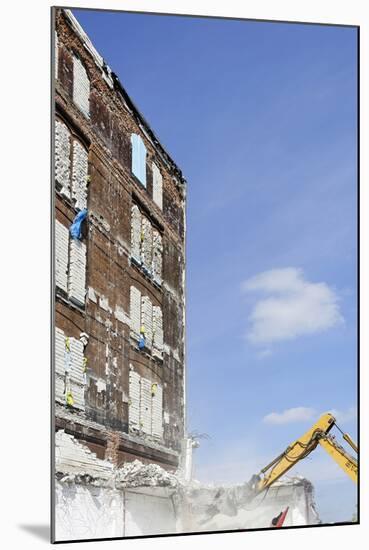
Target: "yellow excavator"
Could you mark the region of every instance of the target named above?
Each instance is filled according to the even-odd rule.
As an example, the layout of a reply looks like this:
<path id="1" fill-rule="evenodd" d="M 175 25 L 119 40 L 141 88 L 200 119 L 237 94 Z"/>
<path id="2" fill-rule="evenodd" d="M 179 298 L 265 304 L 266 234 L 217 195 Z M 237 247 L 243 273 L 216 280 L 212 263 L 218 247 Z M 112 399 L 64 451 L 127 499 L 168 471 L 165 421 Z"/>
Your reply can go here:
<path id="1" fill-rule="evenodd" d="M 290 445 L 277 457 L 260 471 L 259 474 L 252 476 L 249 484 L 256 495 L 267 489 L 278 479 L 294 466 L 298 462 L 307 456 L 320 444 L 353 481 L 357 483 L 358 473 L 358 465 L 357 460 L 353 457 L 336 441 L 335 436 L 329 434 L 334 426 L 341 432 L 344 439 L 357 454 L 358 452 L 357 446 L 348 434 L 343 432 L 338 426 L 335 418 L 332 414 L 328 413 L 321 416 L 319 420 L 305 434 Z"/>

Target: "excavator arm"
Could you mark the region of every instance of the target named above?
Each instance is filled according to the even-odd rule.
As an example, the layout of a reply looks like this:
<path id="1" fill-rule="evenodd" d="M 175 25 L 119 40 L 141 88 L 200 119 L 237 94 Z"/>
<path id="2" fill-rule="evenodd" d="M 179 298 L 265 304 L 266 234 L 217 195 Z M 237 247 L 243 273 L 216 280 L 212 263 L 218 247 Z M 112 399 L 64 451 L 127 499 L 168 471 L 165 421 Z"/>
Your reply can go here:
<path id="1" fill-rule="evenodd" d="M 347 453 L 344 448 L 337 443 L 332 437 L 328 436 L 323 436 L 319 439 L 319 443 L 327 452 L 337 463 L 349 476 L 353 481 L 357 483 L 358 473 L 358 465 L 356 459 Z"/>
<path id="2" fill-rule="evenodd" d="M 317 423 L 301 437 L 286 448 L 286 450 L 261 470 L 257 476 L 253 476 L 251 483 L 253 489 L 257 494 L 268 488 L 278 479 L 294 466 L 298 462 L 307 456 L 320 444 L 351 478 L 357 482 L 357 461 L 346 452 L 329 434 L 330 430 L 337 424 L 334 416 L 328 413 L 321 416 Z M 357 451 L 356 446 L 348 435 L 344 433 L 344 439 L 350 444 L 353 449 Z"/>

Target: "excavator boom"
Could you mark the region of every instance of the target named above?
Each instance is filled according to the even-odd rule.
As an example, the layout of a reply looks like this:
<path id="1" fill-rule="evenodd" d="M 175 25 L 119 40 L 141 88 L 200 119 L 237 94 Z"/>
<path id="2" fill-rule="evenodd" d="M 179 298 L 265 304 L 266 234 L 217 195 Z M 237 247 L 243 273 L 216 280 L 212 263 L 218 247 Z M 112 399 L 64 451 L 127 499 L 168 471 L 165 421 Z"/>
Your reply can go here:
<path id="1" fill-rule="evenodd" d="M 287 447 L 285 451 L 261 470 L 258 476 L 253 476 L 251 483 L 255 492 L 259 493 L 269 487 L 290 469 L 299 461 L 307 456 L 320 444 L 345 472 L 350 476 L 352 480 L 357 482 L 358 468 L 356 459 L 352 457 L 328 434 L 336 424 L 336 420 L 333 415 L 328 413 L 321 416 L 317 423 L 301 437 Z M 343 434 L 344 439 L 348 442 L 353 449 L 358 449 L 348 434 Z"/>

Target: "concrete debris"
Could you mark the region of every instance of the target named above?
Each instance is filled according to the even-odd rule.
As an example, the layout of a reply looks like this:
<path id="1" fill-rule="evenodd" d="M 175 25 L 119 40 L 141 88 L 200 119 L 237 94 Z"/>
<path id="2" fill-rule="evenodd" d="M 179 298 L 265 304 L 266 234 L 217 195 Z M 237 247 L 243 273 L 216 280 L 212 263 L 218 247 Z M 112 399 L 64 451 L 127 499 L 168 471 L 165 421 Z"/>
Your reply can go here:
<path id="1" fill-rule="evenodd" d="M 236 516 L 240 508 L 252 500 L 252 492 L 247 483 L 236 486 L 218 486 L 204 485 L 198 482 L 191 482 L 186 489 L 186 498 L 191 504 L 193 516 L 197 518 L 199 525 L 207 522 L 216 516 L 220 514 L 228 516 Z"/>
<path id="2" fill-rule="evenodd" d="M 108 461 L 98 459 L 95 454 L 90 451 L 87 446 L 80 444 L 74 437 L 63 430 L 56 431 L 55 442 L 55 471 L 57 479 L 62 483 L 69 482 L 74 482 L 79 483 L 84 482 L 96 486 L 106 486 L 113 478 L 113 465 Z"/>
<path id="3" fill-rule="evenodd" d="M 80 483 L 87 482 L 95 486 L 109 486 L 118 488 L 137 487 L 164 487 L 177 488 L 180 484 L 177 476 L 168 472 L 156 464 L 144 464 L 138 460 L 126 463 L 121 467 L 115 467 L 111 461 L 98 459 L 96 455 L 87 446 L 80 443 L 71 435 L 62 430 L 58 430 L 55 439 L 56 451 L 55 470 L 58 480 L 62 482 L 73 481 Z"/>
<path id="4" fill-rule="evenodd" d="M 168 472 L 156 464 L 143 464 L 140 460 L 135 460 L 132 462 L 126 463 L 123 467 L 118 469 L 115 478 L 117 487 L 166 487 L 177 488 L 180 484 L 177 476 Z"/>
<path id="5" fill-rule="evenodd" d="M 200 531 L 229 530 L 261 528 L 270 527 L 272 518 L 276 516 L 289 505 L 289 511 L 286 517 L 284 526 L 299 525 L 309 525 L 321 523 L 315 505 L 312 484 L 304 478 L 296 477 L 278 480 L 269 490 L 254 497 L 250 488 L 247 483 L 241 485 L 216 487 L 209 486 L 193 483 L 186 489 L 186 500 L 191 509 L 192 529 Z"/>

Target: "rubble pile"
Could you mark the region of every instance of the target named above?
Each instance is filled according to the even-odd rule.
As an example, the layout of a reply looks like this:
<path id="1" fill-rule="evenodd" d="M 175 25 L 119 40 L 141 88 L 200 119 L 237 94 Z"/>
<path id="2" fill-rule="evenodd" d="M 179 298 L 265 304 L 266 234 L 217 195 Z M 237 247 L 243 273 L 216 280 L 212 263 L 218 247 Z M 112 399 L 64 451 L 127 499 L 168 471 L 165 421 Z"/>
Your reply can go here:
<path id="1" fill-rule="evenodd" d="M 252 500 L 252 491 L 247 483 L 235 486 L 222 486 L 204 485 L 198 482 L 193 482 L 186 487 L 185 496 L 188 503 L 190 503 L 192 515 L 195 517 L 198 524 L 202 525 L 209 521 L 216 516 L 220 514 L 230 516 L 236 516 L 240 508 Z"/>
<path id="2" fill-rule="evenodd" d="M 179 481 L 177 476 L 168 472 L 158 465 L 156 464 L 144 464 L 138 460 L 133 460 L 135 461 L 125 463 L 123 467 L 117 469 L 115 477 L 116 485 L 118 487 L 124 488 L 131 487 L 164 487 L 177 488 L 179 484 Z"/>
<path id="3" fill-rule="evenodd" d="M 313 485 L 303 477 L 296 476 L 291 478 L 285 478 L 277 481 L 266 491 L 255 496 L 248 483 L 231 486 L 207 486 L 192 483 L 186 490 L 186 496 L 187 504 L 190 508 L 193 525 L 193 530 L 204 531 L 250 529 L 270 527 L 272 519 L 288 507 L 288 511 L 284 525 L 304 525 L 319 524 L 320 520 L 315 507 Z"/>

